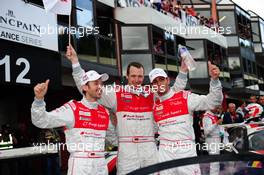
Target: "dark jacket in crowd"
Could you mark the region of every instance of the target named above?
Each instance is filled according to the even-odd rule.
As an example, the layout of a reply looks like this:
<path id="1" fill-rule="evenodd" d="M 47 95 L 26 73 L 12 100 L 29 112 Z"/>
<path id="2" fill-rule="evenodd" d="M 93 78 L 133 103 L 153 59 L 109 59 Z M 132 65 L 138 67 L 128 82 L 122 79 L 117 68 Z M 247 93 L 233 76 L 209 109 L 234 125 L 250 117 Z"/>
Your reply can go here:
<path id="1" fill-rule="evenodd" d="M 224 115 L 222 124 L 226 124 L 239 123 L 243 122 L 244 120 L 242 116 L 237 114 L 238 113 L 232 114 L 236 116 L 232 116 L 230 112 L 226 112 Z"/>

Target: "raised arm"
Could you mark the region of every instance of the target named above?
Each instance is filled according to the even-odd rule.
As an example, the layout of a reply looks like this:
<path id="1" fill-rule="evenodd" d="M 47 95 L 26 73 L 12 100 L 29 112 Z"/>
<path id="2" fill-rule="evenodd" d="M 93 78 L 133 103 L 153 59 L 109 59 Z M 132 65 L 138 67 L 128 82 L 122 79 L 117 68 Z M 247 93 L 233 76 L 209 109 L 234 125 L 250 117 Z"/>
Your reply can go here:
<path id="1" fill-rule="evenodd" d="M 205 95 L 200 95 L 194 94 L 192 93 L 188 95 L 188 105 L 190 112 L 202 110 L 202 111 L 206 110 L 210 110 L 216 107 L 221 105 L 223 99 L 222 88 L 221 81 L 220 83 L 219 77 L 220 71 L 218 67 L 214 65 L 213 65 L 209 62 L 208 61 L 208 65 L 209 73 L 211 78 L 210 85 L 209 94 Z"/>
<path id="2" fill-rule="evenodd" d="M 73 73 L 72 71 L 73 78 L 78 89 L 81 94 L 82 94 L 81 80 L 85 72 L 81 67 L 80 62 L 79 64 L 78 58 L 76 52 L 72 46 L 70 45 L 71 46 L 67 46 L 67 48 L 66 57 L 71 61 L 72 65 Z M 101 99 L 98 102 L 108 108 L 114 111 L 116 110 L 116 104 L 117 104 L 116 100 L 116 96 L 115 89 L 112 87 L 108 86 L 107 88 L 105 87 L 103 88 L 102 95 Z"/>
<path id="3" fill-rule="evenodd" d="M 185 61 L 181 61 L 181 65 L 179 70 L 179 74 L 177 76 L 175 80 L 175 82 L 173 86 L 173 90 L 177 92 L 178 91 L 183 90 L 187 87 L 186 86 L 188 79 L 187 80 L 188 69 L 185 63 L 183 62 Z M 183 60 L 182 58 L 181 60 Z"/>
<path id="4" fill-rule="evenodd" d="M 177 92 L 177 91 L 184 90 L 186 88 L 187 80 L 188 82 L 187 77 L 187 73 L 181 72 L 180 71 L 175 80 L 175 82 L 173 86 L 173 90 Z"/>
<path id="5" fill-rule="evenodd" d="M 74 115 L 69 105 L 65 105 L 50 112 L 46 112 L 46 105 L 44 101 L 44 97 L 47 91 L 48 87 L 49 80 L 48 80 L 44 83 L 37 84 L 34 88 L 35 98 L 35 99 L 32 104 L 31 111 L 31 115 L 32 123 L 36 126 L 40 128 L 52 128 L 65 126 L 68 127 L 72 127 L 74 123 Z"/>
<path id="6" fill-rule="evenodd" d="M 73 45 L 68 45 L 70 46 L 67 46 L 66 56 L 71 62 L 73 71 L 72 74 L 76 85 L 80 93 L 82 94 L 81 81 L 82 78 L 85 72 L 81 67 L 79 63 L 79 62 L 76 51 L 74 49 L 72 46 Z"/>

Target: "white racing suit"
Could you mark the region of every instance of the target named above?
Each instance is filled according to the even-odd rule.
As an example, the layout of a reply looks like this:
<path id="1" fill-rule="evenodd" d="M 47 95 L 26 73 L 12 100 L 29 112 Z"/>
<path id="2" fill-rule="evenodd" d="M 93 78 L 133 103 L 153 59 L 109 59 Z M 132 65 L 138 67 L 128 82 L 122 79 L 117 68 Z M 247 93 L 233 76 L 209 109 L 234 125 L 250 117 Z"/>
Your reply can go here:
<path id="1" fill-rule="evenodd" d="M 154 136 L 155 132 L 155 126 L 153 118 L 153 114 L 154 94 L 149 92 L 143 91 L 124 90 L 124 88 L 114 88 L 109 86 L 103 89 L 102 97 L 99 101 L 101 104 L 111 109 L 116 114 L 117 120 L 118 148 L 118 152 L 117 175 L 126 174 L 140 168 L 148 166 L 153 164 L 158 163 L 157 147 L 156 145 Z M 81 78 L 84 72 L 78 63 L 73 66 L 73 76 L 77 86 L 80 92 L 81 92 L 80 88 Z M 174 89 L 184 89 L 187 82 L 187 75 L 183 73 L 180 73 L 174 85 Z"/>
<path id="2" fill-rule="evenodd" d="M 160 135 L 159 160 L 161 162 L 178 159 L 197 156 L 196 150 L 194 130 L 193 127 L 193 111 L 205 110 L 212 109 L 216 106 L 221 104 L 223 97 L 221 84 L 219 80 L 211 80 L 210 85 L 210 91 L 208 95 L 199 95 L 195 94 L 185 91 L 176 92 L 171 89 L 170 88 L 169 92 L 162 96 L 157 99 L 154 108 L 154 118 L 158 125 L 158 131 Z M 183 175 L 199 175 L 201 174 L 199 165 L 195 164 L 197 165 L 192 165 L 174 168 L 167 170 L 161 171 L 160 174 Z"/>
<path id="3" fill-rule="evenodd" d="M 100 105 L 96 102 L 88 102 L 84 97 L 81 102 L 71 101 L 60 107 L 50 112 L 47 112 L 45 106 L 46 106 L 44 100 L 39 100 L 35 99 L 32 105 L 31 112 L 32 123 L 36 126 L 40 128 L 45 128 L 64 127 L 65 129 L 66 143 L 67 149 L 70 153 L 70 157 L 68 161 L 68 175 L 107 175 L 108 171 L 106 163 L 104 154 L 105 148 L 105 138 L 107 137 L 111 143 L 115 141 L 115 135 L 114 129 L 109 119 L 109 113 L 107 109 Z M 64 144 L 62 148 L 66 148 Z"/>
<path id="4" fill-rule="evenodd" d="M 210 111 L 206 111 L 203 118 L 203 125 L 205 137 L 205 143 L 207 144 L 208 150 L 209 155 L 216 155 L 220 154 L 220 149 L 219 149 L 221 141 L 221 136 L 220 138 L 221 133 L 220 132 L 220 126 L 217 124 L 218 118 L 219 117 Z M 219 175 L 220 167 L 219 162 L 213 162 L 215 163 L 210 163 L 210 175 Z"/>

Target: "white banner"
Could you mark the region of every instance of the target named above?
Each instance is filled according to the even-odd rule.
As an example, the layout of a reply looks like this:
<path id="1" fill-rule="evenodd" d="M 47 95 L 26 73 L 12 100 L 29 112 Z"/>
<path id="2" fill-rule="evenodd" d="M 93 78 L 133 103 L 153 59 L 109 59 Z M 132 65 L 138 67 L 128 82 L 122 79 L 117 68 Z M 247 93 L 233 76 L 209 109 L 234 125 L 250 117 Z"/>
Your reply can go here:
<path id="1" fill-rule="evenodd" d="M 57 23 L 57 15 L 50 13 L 46 13 L 46 11 L 41 8 L 28 3 L 26 3 L 21 0 L 1 0 L 0 13 L 0 39 L 10 40 L 11 41 L 33 46 L 55 51 L 58 51 L 58 44 Z"/>
<path id="2" fill-rule="evenodd" d="M 47 10 L 45 11 L 49 11 L 56 14 L 66 15 L 70 15 L 71 13 L 71 8 L 72 4 L 71 0 L 43 0 L 44 8 Z"/>

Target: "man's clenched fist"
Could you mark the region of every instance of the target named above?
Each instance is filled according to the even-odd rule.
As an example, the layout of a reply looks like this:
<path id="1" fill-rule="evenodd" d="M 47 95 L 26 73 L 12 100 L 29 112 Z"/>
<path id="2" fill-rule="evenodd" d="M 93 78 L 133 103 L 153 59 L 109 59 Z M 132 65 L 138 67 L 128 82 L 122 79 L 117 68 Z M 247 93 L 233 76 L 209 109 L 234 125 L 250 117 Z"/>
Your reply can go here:
<path id="1" fill-rule="evenodd" d="M 219 68 L 215 65 L 211 64 L 210 60 L 209 62 L 208 60 L 208 68 L 210 77 L 214 80 L 217 80 L 219 78 L 220 72 Z"/>
<path id="2" fill-rule="evenodd" d="M 68 45 L 70 46 L 67 46 L 66 56 L 72 63 L 73 64 L 78 63 L 78 58 L 76 52 L 72 46 L 73 45 Z"/>
<path id="3" fill-rule="evenodd" d="M 49 80 L 47 80 L 43 83 L 40 83 L 35 86 L 34 88 L 35 98 L 40 100 L 43 99 L 44 99 L 44 97 L 47 92 L 48 88 Z"/>

